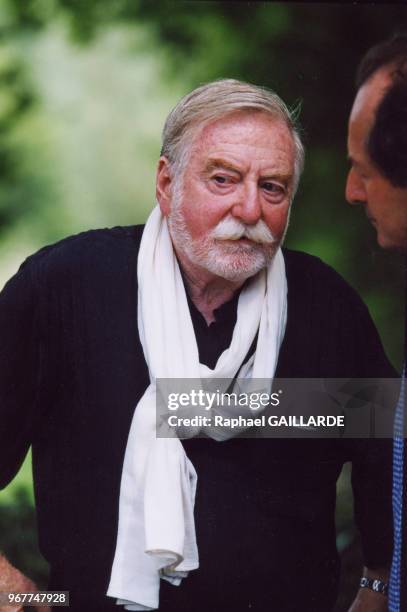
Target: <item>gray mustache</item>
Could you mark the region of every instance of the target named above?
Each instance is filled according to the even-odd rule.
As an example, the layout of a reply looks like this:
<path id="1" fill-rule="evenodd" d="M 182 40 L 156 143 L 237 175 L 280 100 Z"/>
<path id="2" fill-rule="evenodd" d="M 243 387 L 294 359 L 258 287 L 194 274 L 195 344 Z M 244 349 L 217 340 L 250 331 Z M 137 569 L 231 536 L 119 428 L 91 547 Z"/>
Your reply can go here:
<path id="1" fill-rule="evenodd" d="M 218 240 L 238 240 L 241 238 L 246 238 L 255 242 L 265 244 L 273 244 L 276 240 L 272 233 L 263 220 L 259 220 L 255 225 L 246 225 L 235 219 L 231 218 L 227 218 L 222 220 L 211 233 L 211 237 Z"/>

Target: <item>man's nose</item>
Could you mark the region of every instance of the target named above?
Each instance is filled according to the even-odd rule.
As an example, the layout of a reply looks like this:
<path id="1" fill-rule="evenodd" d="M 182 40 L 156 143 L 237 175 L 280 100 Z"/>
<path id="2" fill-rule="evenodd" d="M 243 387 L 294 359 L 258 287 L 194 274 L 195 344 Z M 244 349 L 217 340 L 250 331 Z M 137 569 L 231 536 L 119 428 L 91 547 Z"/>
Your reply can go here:
<path id="1" fill-rule="evenodd" d="M 238 199 L 232 209 L 232 214 L 244 223 L 248 225 L 253 225 L 257 223 L 261 217 L 262 212 L 261 203 L 259 190 L 257 184 L 255 185 L 250 184 L 243 186 L 238 195 Z"/>
<path id="2" fill-rule="evenodd" d="M 367 200 L 366 193 L 363 182 L 352 167 L 349 171 L 346 184 L 345 196 L 349 204 L 353 205 L 362 204 L 366 203 Z"/>

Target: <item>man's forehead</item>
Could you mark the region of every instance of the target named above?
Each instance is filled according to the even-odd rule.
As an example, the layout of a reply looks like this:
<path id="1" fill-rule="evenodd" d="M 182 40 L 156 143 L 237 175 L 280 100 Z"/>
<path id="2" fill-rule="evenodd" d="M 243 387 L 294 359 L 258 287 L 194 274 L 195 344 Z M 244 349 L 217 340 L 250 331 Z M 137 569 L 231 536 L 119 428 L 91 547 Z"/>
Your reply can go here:
<path id="1" fill-rule="evenodd" d="M 358 90 L 351 112 L 350 122 L 362 122 L 370 125 L 373 121 L 376 109 L 389 85 L 391 84 L 392 80 L 391 74 L 392 70 L 392 66 L 386 66 L 376 71 Z"/>
<path id="2" fill-rule="evenodd" d="M 255 147 L 259 152 L 263 151 L 266 155 L 272 153 L 285 153 L 291 156 L 294 149 L 293 135 L 283 119 L 261 112 L 241 112 L 231 114 L 205 125 L 196 131 L 194 142 L 194 150 L 208 156 L 213 155 L 216 150 L 249 150 Z"/>

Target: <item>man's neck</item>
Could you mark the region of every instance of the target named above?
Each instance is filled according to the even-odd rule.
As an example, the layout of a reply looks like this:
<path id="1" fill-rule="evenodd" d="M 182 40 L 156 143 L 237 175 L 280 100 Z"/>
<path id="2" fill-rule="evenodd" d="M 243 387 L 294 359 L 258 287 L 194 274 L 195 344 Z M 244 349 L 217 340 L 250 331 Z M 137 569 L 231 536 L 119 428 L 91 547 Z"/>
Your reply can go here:
<path id="1" fill-rule="evenodd" d="M 204 318 L 208 326 L 215 321 L 214 311 L 233 298 L 236 291 L 238 291 L 243 284 L 244 280 L 236 282 L 226 280 L 192 264 L 181 255 L 178 258 L 183 275 L 188 294 L 195 306 Z"/>

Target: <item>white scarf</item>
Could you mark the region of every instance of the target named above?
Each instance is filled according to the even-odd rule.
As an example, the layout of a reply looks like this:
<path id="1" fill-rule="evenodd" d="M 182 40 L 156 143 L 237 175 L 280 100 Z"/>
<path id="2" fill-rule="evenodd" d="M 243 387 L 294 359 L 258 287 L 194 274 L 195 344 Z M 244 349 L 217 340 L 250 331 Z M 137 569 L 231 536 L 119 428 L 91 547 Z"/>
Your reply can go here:
<path id="1" fill-rule="evenodd" d="M 151 214 L 144 229 L 138 259 L 138 329 L 150 377 L 150 384 L 136 407 L 128 439 L 122 475 L 119 506 L 119 521 L 116 551 L 107 595 L 118 598 L 117 602 L 129 610 L 153 610 L 159 608 L 159 583 L 161 577 L 178 585 L 188 572 L 199 567 L 193 512 L 197 477 L 196 473 L 178 438 L 156 438 L 155 382 L 157 378 L 210 378 L 233 379 L 237 374 L 241 377 L 268 379 L 271 384 L 285 330 L 287 313 L 287 286 L 283 256 L 279 248 L 270 265 L 246 283 L 239 297 L 237 318 L 230 347 L 221 354 L 214 370 L 199 363 L 198 349 L 182 278 L 166 222 L 157 206 Z M 258 332 L 258 338 L 255 354 L 242 368 L 241 366 Z"/>

